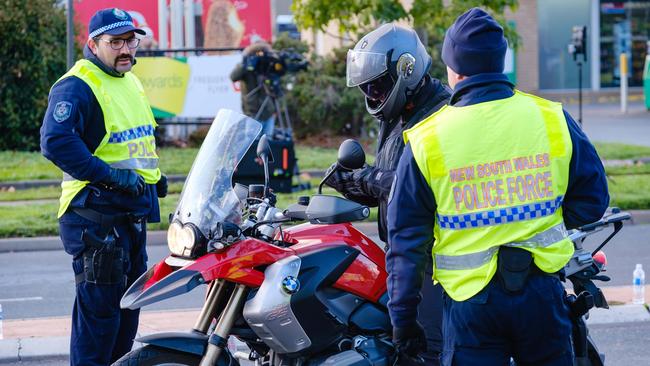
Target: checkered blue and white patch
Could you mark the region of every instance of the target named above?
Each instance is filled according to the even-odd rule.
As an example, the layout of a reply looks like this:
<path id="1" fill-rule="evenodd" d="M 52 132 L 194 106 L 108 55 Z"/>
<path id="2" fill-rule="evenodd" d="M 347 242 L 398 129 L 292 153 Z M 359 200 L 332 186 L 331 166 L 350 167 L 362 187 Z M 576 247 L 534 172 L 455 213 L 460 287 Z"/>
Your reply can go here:
<path id="1" fill-rule="evenodd" d="M 128 130 L 116 132 L 111 133 L 109 139 L 108 143 L 121 143 L 147 136 L 154 136 L 154 127 L 150 125 L 145 126 L 139 126 Z"/>
<path id="2" fill-rule="evenodd" d="M 495 210 L 477 212 L 469 214 L 457 215 L 437 215 L 439 226 L 443 229 L 450 229 L 455 230 L 497 225 L 507 223 L 534 219 L 551 215 L 561 206 L 563 200 L 563 196 L 559 196 L 554 199 L 546 201 L 523 205 L 503 208 Z"/>

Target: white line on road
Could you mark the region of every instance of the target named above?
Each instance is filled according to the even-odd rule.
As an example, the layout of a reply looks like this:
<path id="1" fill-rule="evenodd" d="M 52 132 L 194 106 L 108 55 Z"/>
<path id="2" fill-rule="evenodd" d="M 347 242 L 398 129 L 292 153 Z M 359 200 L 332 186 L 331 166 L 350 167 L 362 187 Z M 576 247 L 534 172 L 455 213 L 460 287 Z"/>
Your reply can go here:
<path id="1" fill-rule="evenodd" d="M 13 302 L 32 301 L 39 301 L 43 300 L 43 297 L 37 296 L 39 297 L 32 297 L 14 298 L 0 299 L 0 303 L 7 302 Z"/>

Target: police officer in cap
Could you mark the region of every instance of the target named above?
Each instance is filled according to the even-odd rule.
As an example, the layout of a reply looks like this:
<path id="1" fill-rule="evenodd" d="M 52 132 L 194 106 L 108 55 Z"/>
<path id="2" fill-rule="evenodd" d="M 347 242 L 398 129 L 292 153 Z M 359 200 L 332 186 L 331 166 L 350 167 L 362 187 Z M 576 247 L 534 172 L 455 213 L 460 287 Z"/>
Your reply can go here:
<path id="1" fill-rule="evenodd" d="M 54 84 L 49 95 L 49 102 L 41 130 L 41 147 L 43 155 L 63 171 L 62 193 L 58 212 L 60 235 L 66 252 L 71 255 L 76 284 L 76 295 L 72 318 L 70 365 L 109 365 L 131 349 L 138 324 L 139 310 L 121 310 L 119 304 L 125 289 L 146 270 L 146 222 L 160 221 L 158 197 L 166 196 L 167 184 L 158 167 L 154 135 L 156 123 L 140 82 L 130 70 L 135 63 L 134 56 L 140 40 L 137 36 L 145 32 L 135 27 L 131 16 L 125 11 L 116 8 L 100 10 L 90 19 L 88 40 L 84 50 L 84 59 L 80 60 Z"/>
<path id="2" fill-rule="evenodd" d="M 367 111 L 379 121 L 379 132 L 375 165 L 351 171 L 338 171 L 325 182 L 349 199 L 373 207 L 379 206 L 379 235 L 381 240 L 391 245 L 391 240 L 387 241 L 386 218 L 387 203 L 396 168 L 404 146 L 402 135 L 404 131 L 438 110 L 449 101 L 450 93 L 442 83 L 428 74 L 431 63 L 431 58 L 414 30 L 394 24 L 385 24 L 366 35 L 347 54 L 347 86 L 359 88 L 365 97 Z M 441 320 L 442 314 L 440 286 L 434 286 L 431 280 L 431 263 L 423 263 L 421 269 L 428 273 L 429 280 L 422 281 L 420 311 L 418 320 L 424 327 L 426 334 L 426 343 L 414 348 L 428 351 L 422 355 L 428 365 L 437 365 L 441 346 Z M 399 350 L 404 351 L 413 348 L 410 335 L 413 330 L 420 331 L 420 327 L 413 328 L 399 319 L 391 319 L 394 327 L 393 339 Z M 413 352 L 403 352 L 401 364 L 407 364 L 406 358 Z"/>
<path id="3" fill-rule="evenodd" d="M 449 85 L 454 89 L 450 104 L 404 133 L 406 146 L 395 175 L 395 185 L 388 209 L 390 251 L 387 255 L 389 309 L 392 319 L 417 327 L 416 310 L 424 263 L 433 257 L 434 277 L 444 289 L 442 365 L 509 365 L 511 356 L 520 365 L 572 365 L 571 323 L 564 290 L 560 280 L 561 272 L 575 250 L 565 230 L 598 220 L 606 210 L 609 199 L 604 169 L 594 148 L 575 122 L 560 104 L 518 91 L 503 73 L 507 43 L 501 26 L 482 9 L 474 8 L 459 17 L 448 30 L 443 43 L 442 58 L 447 67 Z"/>

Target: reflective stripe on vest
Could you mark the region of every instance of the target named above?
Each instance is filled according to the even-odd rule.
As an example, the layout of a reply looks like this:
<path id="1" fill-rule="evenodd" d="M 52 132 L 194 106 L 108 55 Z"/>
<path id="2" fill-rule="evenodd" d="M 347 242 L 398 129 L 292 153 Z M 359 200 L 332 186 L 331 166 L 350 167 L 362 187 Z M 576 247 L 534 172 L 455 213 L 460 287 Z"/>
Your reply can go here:
<path id="1" fill-rule="evenodd" d="M 488 263 L 498 251 L 498 245 L 481 252 L 461 255 L 435 255 L 435 265 L 437 269 L 450 270 L 461 270 L 477 268 L 482 266 Z M 559 224 L 547 230 L 537 234 L 533 237 L 521 242 L 515 242 L 504 244 L 503 246 L 523 248 L 544 248 L 559 242 L 567 237 L 567 233 L 564 224 Z"/>
<path id="2" fill-rule="evenodd" d="M 567 238 L 563 225 L 562 204 L 568 183 L 568 173 L 572 150 L 572 144 L 561 105 L 538 97 L 515 91 L 513 97 L 461 107 L 446 106 L 403 134 L 405 141 L 410 144 L 417 166 L 428 183 L 436 201 L 436 214 L 434 218 L 434 244 L 432 251 L 434 262 L 434 279 L 441 283 L 447 294 L 457 301 L 463 301 L 475 295 L 489 283 L 497 268 L 497 253 L 500 246 L 516 246 L 531 252 L 535 263 L 541 270 L 550 273 L 556 272 L 566 264 L 573 252 L 573 243 Z"/>
<path id="3" fill-rule="evenodd" d="M 160 178 L 160 171 L 158 167 L 158 157 L 155 150 L 155 141 L 154 134 L 156 123 L 143 88 L 136 76 L 129 72 L 120 78 L 111 76 L 105 73 L 89 60 L 79 60 L 61 79 L 72 76 L 78 77 L 89 86 L 97 100 L 103 112 L 106 134 L 96 149 L 92 154 L 114 168 L 134 170 L 143 177 L 146 183 L 155 184 Z M 74 196 L 86 186 L 88 182 L 79 181 L 64 172 L 62 186 L 62 192 L 58 216 L 63 216 Z"/>
<path id="4" fill-rule="evenodd" d="M 130 169 L 134 170 L 141 169 L 156 169 L 158 166 L 158 159 L 138 158 L 134 158 L 121 161 L 115 162 L 109 164 L 112 168 L 121 169 Z M 63 171 L 63 182 L 75 180 L 75 178 L 68 174 Z"/>

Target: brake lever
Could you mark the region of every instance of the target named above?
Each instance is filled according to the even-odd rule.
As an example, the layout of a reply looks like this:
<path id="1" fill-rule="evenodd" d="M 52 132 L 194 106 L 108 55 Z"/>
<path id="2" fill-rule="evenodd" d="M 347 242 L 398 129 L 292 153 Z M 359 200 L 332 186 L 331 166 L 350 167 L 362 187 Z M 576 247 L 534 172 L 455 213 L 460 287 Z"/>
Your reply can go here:
<path id="1" fill-rule="evenodd" d="M 612 224 L 614 224 L 614 231 L 608 236 L 606 240 L 601 243 L 592 253 L 592 257 L 606 245 L 622 228 L 623 226 L 623 222 L 621 221 L 616 221 Z"/>

